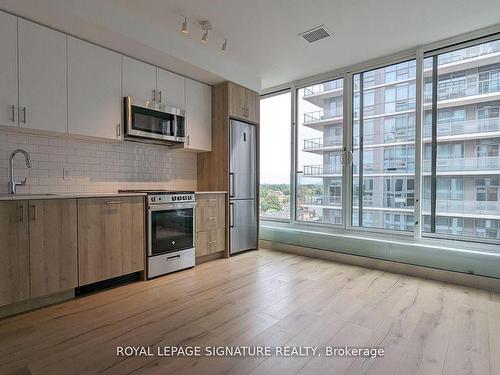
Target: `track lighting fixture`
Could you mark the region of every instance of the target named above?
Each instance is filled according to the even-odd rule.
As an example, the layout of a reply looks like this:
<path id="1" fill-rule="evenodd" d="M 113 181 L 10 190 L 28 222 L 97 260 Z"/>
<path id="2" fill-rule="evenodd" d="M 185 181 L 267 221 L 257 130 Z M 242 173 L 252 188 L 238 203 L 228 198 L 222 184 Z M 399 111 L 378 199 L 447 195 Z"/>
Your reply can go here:
<path id="1" fill-rule="evenodd" d="M 183 20 L 181 31 L 182 33 L 187 34 L 189 33 L 188 28 L 187 18 L 185 16 L 184 18 L 184 22 Z"/>

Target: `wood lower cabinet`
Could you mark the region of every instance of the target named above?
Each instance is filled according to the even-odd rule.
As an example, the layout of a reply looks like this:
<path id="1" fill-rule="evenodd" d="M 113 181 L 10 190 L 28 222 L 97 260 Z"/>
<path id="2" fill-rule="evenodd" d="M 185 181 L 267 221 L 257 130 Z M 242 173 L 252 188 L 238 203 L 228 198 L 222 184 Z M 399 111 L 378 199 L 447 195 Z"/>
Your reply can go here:
<path id="1" fill-rule="evenodd" d="M 225 215 L 225 193 L 211 193 L 209 194 L 197 194 L 196 221 L 196 257 L 200 257 L 226 250 L 226 237 L 225 228 L 226 224 Z"/>
<path id="2" fill-rule="evenodd" d="M 85 285 L 138 271 L 144 270 L 145 245 L 144 197 L 87 198 L 78 200 L 78 245 L 79 285 Z"/>
<path id="3" fill-rule="evenodd" d="M 27 210 L 28 206 L 28 201 L 12 201 L 10 202 L 0 202 L 0 306 L 7 305 L 29 299 L 29 247 Z"/>
<path id="4" fill-rule="evenodd" d="M 38 297 L 71 289 L 78 285 L 77 250 L 77 208 L 76 199 L 50 199 L 44 200 L 29 201 L 30 281 L 31 298 Z"/>

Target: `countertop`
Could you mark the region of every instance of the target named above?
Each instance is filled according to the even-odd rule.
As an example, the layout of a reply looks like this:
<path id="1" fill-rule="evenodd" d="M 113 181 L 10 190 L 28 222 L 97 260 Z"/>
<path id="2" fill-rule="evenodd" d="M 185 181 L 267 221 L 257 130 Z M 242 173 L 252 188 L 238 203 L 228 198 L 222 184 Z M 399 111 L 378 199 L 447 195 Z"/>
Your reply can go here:
<path id="1" fill-rule="evenodd" d="M 227 194 L 227 191 L 196 191 L 195 194 Z"/>
<path id="2" fill-rule="evenodd" d="M 7 194 L 0 194 L 0 201 L 13 200 L 30 200 L 53 199 L 60 199 L 83 198 L 115 197 L 122 196 L 122 197 L 129 196 L 145 196 L 145 193 L 121 193 L 116 192 L 112 193 L 70 193 L 30 194 L 17 194 L 13 195 Z"/>
<path id="3" fill-rule="evenodd" d="M 31 200 L 54 199 L 60 199 L 83 198 L 117 197 L 120 196 L 145 196 L 145 193 L 129 192 L 113 192 L 109 193 L 57 193 L 23 194 L 17 194 L 13 195 L 9 194 L 0 194 L 0 201 L 17 200 Z M 227 194 L 227 191 L 196 191 L 195 194 Z"/>

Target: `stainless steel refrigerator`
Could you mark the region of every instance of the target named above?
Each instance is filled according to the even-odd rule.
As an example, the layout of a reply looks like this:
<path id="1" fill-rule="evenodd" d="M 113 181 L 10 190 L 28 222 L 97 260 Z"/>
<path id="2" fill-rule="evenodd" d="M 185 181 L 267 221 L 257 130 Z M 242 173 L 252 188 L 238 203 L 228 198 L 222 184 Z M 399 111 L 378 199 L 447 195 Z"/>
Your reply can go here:
<path id="1" fill-rule="evenodd" d="M 255 126 L 236 120 L 230 120 L 230 163 L 229 186 L 230 208 L 229 212 L 230 238 L 230 253 L 232 254 L 251 249 L 257 249 L 256 184 L 256 131 Z"/>

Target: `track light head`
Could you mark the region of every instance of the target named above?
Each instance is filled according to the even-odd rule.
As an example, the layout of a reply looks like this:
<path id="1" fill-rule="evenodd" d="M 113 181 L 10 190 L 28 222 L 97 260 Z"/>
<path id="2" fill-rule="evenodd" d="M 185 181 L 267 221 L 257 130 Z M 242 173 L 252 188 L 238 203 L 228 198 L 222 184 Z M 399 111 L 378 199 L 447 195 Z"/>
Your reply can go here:
<path id="1" fill-rule="evenodd" d="M 227 49 L 227 39 L 224 39 L 221 49 L 222 52 L 225 52 Z"/>
<path id="2" fill-rule="evenodd" d="M 210 21 L 205 20 L 199 22 L 200 27 L 204 30 L 204 32 L 201 39 L 202 43 L 206 44 L 208 43 L 209 31 L 212 30 L 212 26 L 210 22 Z"/>
<path id="3" fill-rule="evenodd" d="M 188 28 L 187 18 L 185 16 L 184 18 L 184 22 L 183 20 L 181 31 L 182 33 L 187 34 L 189 33 Z"/>
<path id="4" fill-rule="evenodd" d="M 208 42 L 208 36 L 209 30 L 207 29 L 206 28 L 203 34 L 201 39 L 202 43 L 207 44 Z"/>

